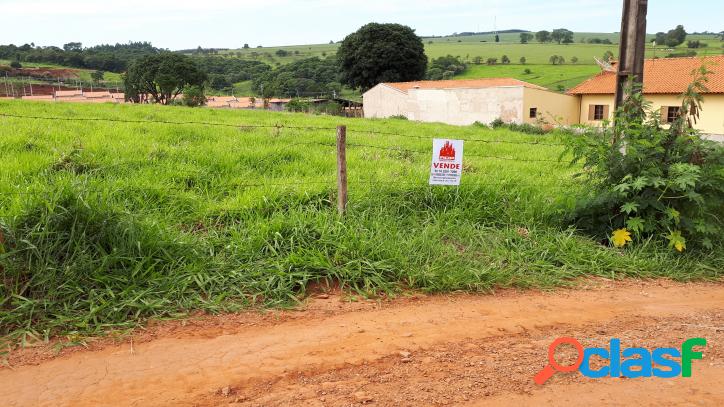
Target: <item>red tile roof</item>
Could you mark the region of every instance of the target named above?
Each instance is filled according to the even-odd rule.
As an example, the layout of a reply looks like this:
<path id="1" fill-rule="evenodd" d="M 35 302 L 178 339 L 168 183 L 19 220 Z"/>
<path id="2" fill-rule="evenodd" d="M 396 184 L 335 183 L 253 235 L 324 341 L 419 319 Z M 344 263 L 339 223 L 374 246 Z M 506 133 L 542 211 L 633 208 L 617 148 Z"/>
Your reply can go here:
<path id="1" fill-rule="evenodd" d="M 714 73 L 709 75 L 705 86 L 709 89 L 708 93 L 724 93 L 724 56 L 717 56 L 713 57 L 705 57 L 646 59 L 644 67 L 644 84 L 643 88 L 645 94 L 679 94 L 684 92 L 693 79 L 692 72 L 701 67 L 704 63 L 708 64 L 708 69 Z M 569 90 L 568 94 L 576 95 L 585 94 L 614 94 L 616 86 L 616 73 L 604 71 Z"/>
<path id="2" fill-rule="evenodd" d="M 482 79 L 462 80 L 417 81 L 413 82 L 385 83 L 385 85 L 392 87 L 401 91 L 406 92 L 411 89 L 462 89 L 466 88 L 471 89 L 475 89 L 497 87 L 504 87 L 521 86 L 534 89 L 546 90 L 546 88 L 515 79 L 511 78 L 486 78 Z"/>

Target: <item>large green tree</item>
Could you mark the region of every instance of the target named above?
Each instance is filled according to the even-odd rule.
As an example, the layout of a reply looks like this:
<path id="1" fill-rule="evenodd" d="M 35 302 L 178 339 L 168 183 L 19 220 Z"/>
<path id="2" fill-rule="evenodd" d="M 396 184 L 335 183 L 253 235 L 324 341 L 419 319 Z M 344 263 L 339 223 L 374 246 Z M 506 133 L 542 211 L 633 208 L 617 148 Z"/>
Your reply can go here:
<path id="1" fill-rule="evenodd" d="M 382 82 L 413 81 L 423 79 L 426 73 L 428 61 L 421 38 L 409 27 L 397 24 L 384 24 L 372 23 L 364 26 L 354 33 L 345 38 L 338 51 L 338 57 L 342 73 L 342 82 L 353 88 L 358 88 L 365 91 Z"/>
<path id="2" fill-rule="evenodd" d="M 186 86 L 196 86 L 203 89 L 208 75 L 190 58 L 182 54 L 167 52 L 158 54 L 141 57 L 133 62 L 124 76 L 124 80 L 126 91 L 126 97 L 130 100 L 139 101 L 142 94 L 150 94 L 157 104 L 169 104 Z"/>
<path id="3" fill-rule="evenodd" d="M 666 36 L 666 45 L 670 47 L 675 47 L 680 45 L 684 43 L 687 37 L 687 33 L 682 25 L 678 25 L 675 29 L 669 31 Z"/>
<path id="4" fill-rule="evenodd" d="M 556 29 L 552 31 L 551 35 L 551 39 L 559 44 L 563 43 L 568 44 L 573 43 L 574 39 L 574 33 L 566 29 L 562 28 L 560 29 Z"/>
<path id="5" fill-rule="evenodd" d="M 535 35 L 537 41 L 541 43 L 551 42 L 551 34 L 550 32 L 545 30 L 540 30 L 542 31 L 538 31 Z"/>

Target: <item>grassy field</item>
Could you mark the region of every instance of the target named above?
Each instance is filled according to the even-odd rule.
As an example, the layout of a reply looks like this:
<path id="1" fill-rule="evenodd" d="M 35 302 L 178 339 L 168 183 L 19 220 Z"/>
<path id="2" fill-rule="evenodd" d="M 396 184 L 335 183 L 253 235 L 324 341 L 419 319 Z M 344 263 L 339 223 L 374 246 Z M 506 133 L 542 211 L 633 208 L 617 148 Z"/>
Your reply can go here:
<path id="1" fill-rule="evenodd" d="M 579 276 L 626 277 L 669 277 L 683 280 L 719 277 L 724 267 L 724 250 L 678 255 L 656 242 L 643 242 L 626 250 L 615 250 L 574 231 L 563 220 L 574 201 L 586 188 L 571 178 L 576 169 L 558 161 L 562 146 L 516 142 L 557 144 L 563 135 L 534 136 L 473 126 L 461 127 L 394 120 L 368 120 L 281 113 L 124 105 L 96 105 L 0 101 L 1 114 L 47 117 L 43 119 L 0 117 L 0 275 L 0 334 L 14 341 L 25 334 L 43 337 L 66 332 L 97 333 L 109 328 L 132 326 L 151 317 L 176 317 L 198 309 L 210 312 L 232 311 L 251 306 L 283 306 L 303 297 L 308 284 L 323 281 L 338 282 L 359 296 L 389 295 L 408 288 L 433 292 L 460 290 L 487 291 L 500 287 L 549 287 L 570 283 Z M 433 136 L 466 139 L 464 181 L 459 189 L 427 186 Z M 348 124 L 349 215 L 340 219 L 335 208 L 335 124 Z M 77 119 L 132 120 L 140 123 Z"/>
<path id="2" fill-rule="evenodd" d="M 499 58 L 507 54 L 513 62 L 525 56 L 529 64 L 547 64 L 551 55 L 561 55 L 568 61 L 575 56 L 583 64 L 593 64 L 593 57 L 601 58 L 607 50 L 618 56 L 618 34 L 610 33 L 575 33 L 576 42 L 572 44 L 536 43 L 520 44 L 518 34 L 502 34 L 500 43 L 495 43 L 493 35 L 477 36 L 423 38 L 428 57 L 433 58 L 448 55 L 458 56 L 469 61 L 478 56 L 486 59 L 490 57 Z M 220 53 L 224 55 L 259 60 L 274 64 L 283 64 L 309 57 L 325 57 L 335 54 L 339 44 L 295 45 L 231 50 Z M 697 49 L 698 55 L 721 55 L 724 51 L 724 42 L 709 36 L 689 35 L 686 40 L 698 39 L 708 44 L 707 48 Z M 663 57 L 672 52 L 665 47 L 653 47 L 649 44 L 647 48 L 647 57 L 659 56 Z M 590 38 L 610 39 L 614 44 L 591 44 L 580 42 Z M 279 50 L 286 50 L 290 55 L 281 58 L 275 54 Z M 672 51 L 677 52 L 686 51 L 686 43 Z"/>
<path id="3" fill-rule="evenodd" d="M 472 65 L 462 74 L 456 77 L 456 79 L 468 79 L 500 77 L 511 77 L 531 83 L 546 87 L 550 89 L 557 90 L 559 85 L 568 89 L 585 80 L 599 73 L 601 69 L 596 65 L 538 65 L 528 64 L 524 65 L 516 64 L 508 65 L 495 65 L 491 66 L 483 65 Z M 531 71 L 526 74 L 526 69 Z"/>

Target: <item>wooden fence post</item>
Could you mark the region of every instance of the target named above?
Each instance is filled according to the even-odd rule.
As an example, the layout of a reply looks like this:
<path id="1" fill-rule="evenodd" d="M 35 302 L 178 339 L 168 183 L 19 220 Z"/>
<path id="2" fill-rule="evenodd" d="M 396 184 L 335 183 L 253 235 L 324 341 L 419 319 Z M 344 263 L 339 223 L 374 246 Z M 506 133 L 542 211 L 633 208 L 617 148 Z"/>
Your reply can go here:
<path id="1" fill-rule="evenodd" d="M 347 202 L 348 198 L 347 179 L 346 145 L 346 126 L 337 126 L 337 170 L 338 192 L 338 201 L 337 206 L 340 215 L 344 215 L 346 210 Z"/>

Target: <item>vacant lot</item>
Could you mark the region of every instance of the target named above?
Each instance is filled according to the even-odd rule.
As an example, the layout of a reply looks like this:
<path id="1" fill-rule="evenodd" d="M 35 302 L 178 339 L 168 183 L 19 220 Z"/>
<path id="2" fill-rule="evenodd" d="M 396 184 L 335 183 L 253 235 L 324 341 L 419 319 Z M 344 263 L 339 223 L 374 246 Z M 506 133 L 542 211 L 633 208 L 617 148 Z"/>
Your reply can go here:
<path id="1" fill-rule="evenodd" d="M 583 275 L 665 277 L 684 280 L 719 277 L 724 267 L 724 251 L 679 255 L 651 241 L 621 252 L 570 229 L 564 218 L 585 187 L 571 177 L 578 170 L 559 162 L 561 135 L 535 136 L 477 127 L 458 127 L 393 120 L 383 121 L 244 111 L 240 112 L 148 106 L 53 104 L 0 101 L 0 112 L 5 115 L 42 116 L 46 119 L 0 116 L 0 265 L 5 283 L 0 292 L 0 325 L 3 335 L 20 338 L 51 336 L 63 332 L 98 332 L 114 326 L 131 326 L 152 316 L 178 316 L 200 309 L 215 312 L 236 310 L 251 306 L 281 306 L 296 302 L 311 285 L 325 280 L 372 299 L 407 289 L 435 292 L 461 290 L 488 291 L 496 287 L 552 287 Z M 431 188 L 427 184 L 433 137 L 465 139 L 465 172 L 461 188 Z M 348 217 L 340 218 L 335 210 L 335 124 L 348 124 L 350 201 Z"/>

